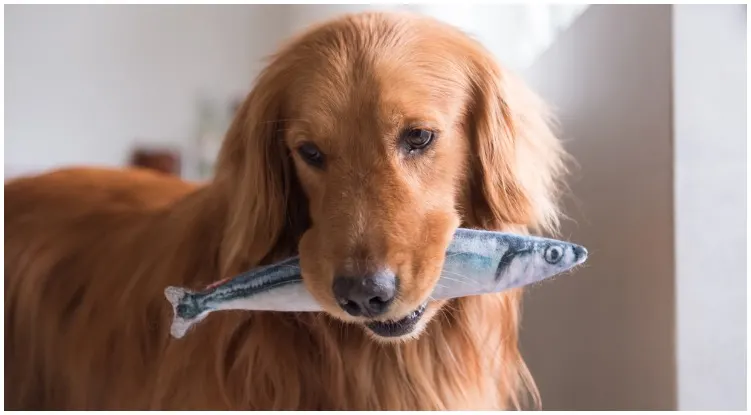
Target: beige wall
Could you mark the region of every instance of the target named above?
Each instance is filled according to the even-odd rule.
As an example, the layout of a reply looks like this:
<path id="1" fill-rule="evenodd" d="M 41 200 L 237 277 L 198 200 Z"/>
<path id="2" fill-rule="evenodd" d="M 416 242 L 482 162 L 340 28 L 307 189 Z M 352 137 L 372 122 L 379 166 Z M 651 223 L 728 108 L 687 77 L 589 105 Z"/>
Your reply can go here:
<path id="1" fill-rule="evenodd" d="M 564 225 L 562 236 L 590 247 L 590 258 L 585 268 L 528 290 L 523 323 L 522 350 L 540 388 L 545 409 L 675 409 L 676 403 L 674 334 L 673 199 L 671 95 L 671 12 L 669 6 L 607 6 L 591 6 L 554 44 L 525 75 L 544 97 L 557 108 L 563 137 L 579 165 L 569 183 L 576 200 L 567 200 L 567 211 L 573 220 Z"/>
<path id="2" fill-rule="evenodd" d="M 747 171 L 746 6 L 680 5 L 676 6 L 594 6 L 587 10 L 526 74 L 529 80 L 559 111 L 563 138 L 579 164 L 571 181 L 572 197 L 566 203 L 571 218 L 561 235 L 590 247 L 588 265 L 574 274 L 528 291 L 522 340 L 523 351 L 538 382 L 546 409 L 633 409 L 731 410 L 746 409 L 746 278 L 746 177 Z"/>

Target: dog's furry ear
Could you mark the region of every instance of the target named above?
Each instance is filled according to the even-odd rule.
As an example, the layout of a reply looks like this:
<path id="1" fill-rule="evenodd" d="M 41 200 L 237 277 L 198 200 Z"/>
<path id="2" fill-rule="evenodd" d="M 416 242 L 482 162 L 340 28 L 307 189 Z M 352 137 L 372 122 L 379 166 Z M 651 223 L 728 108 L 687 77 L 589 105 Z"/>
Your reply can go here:
<path id="1" fill-rule="evenodd" d="M 227 133 L 218 159 L 215 186 L 221 190 L 228 202 L 228 209 L 220 256 L 220 262 L 223 274 L 233 273 L 263 261 L 267 256 L 277 254 L 290 254 L 294 252 L 276 252 L 279 246 L 286 247 L 287 251 L 296 249 L 295 241 L 307 225 L 307 206 L 305 197 L 299 187 L 289 153 L 284 140 L 284 77 L 280 62 L 274 61 L 259 76 L 255 86 L 239 109 Z"/>
<path id="2" fill-rule="evenodd" d="M 471 99 L 468 111 L 469 116 L 468 133 L 471 138 L 470 184 L 469 219 L 477 226 L 490 229 L 497 229 L 519 225 L 539 231 L 556 232 L 559 221 L 557 202 L 561 177 L 565 170 L 564 162 L 565 154 L 560 142 L 550 129 L 550 119 L 546 108 L 538 98 L 521 80 L 502 70 L 487 51 L 479 48 L 471 59 L 470 71 Z"/>

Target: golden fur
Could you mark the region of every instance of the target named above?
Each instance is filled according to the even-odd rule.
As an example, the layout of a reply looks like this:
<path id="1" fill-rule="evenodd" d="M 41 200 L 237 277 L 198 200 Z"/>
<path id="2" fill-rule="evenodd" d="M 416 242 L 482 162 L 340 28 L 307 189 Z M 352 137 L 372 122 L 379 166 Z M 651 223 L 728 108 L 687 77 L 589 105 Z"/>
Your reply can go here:
<path id="1" fill-rule="evenodd" d="M 5 188 L 5 409 L 500 409 L 520 406 L 529 392 L 537 399 L 536 390 L 516 345 L 521 291 L 430 304 L 422 325 L 411 336 L 395 341 L 377 337 L 339 309 L 330 295 L 333 274 L 355 267 L 392 266 L 401 278 L 400 296 L 386 317 L 400 317 L 426 300 L 442 265 L 444 248 L 456 226 L 518 231 L 555 229 L 557 222 L 556 200 L 565 152 L 551 132 L 543 104 L 519 81 L 500 68 L 485 49 L 458 31 L 430 19 L 406 14 L 369 13 L 344 17 L 313 28 L 284 47 L 261 74 L 227 133 L 214 180 L 202 187 L 154 173 L 134 170 L 68 169 L 9 182 Z M 198 288 L 256 265 L 301 254 L 305 282 L 326 313 L 223 312 L 213 314 L 180 341 L 169 337 L 171 310 L 162 292 L 168 284 Z M 395 147 L 400 130 L 411 125 L 438 131 L 437 142 L 420 157 L 404 158 Z M 316 143 L 328 156 L 326 170 L 311 169 L 294 151 L 302 140 Z"/>

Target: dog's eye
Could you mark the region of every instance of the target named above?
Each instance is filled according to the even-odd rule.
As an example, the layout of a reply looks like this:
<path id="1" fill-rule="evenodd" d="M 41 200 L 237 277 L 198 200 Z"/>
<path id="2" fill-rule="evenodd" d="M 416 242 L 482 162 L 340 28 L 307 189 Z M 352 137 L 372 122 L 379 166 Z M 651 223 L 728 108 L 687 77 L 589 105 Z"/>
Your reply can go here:
<path id="1" fill-rule="evenodd" d="M 434 139 L 436 135 L 433 131 L 422 129 L 410 129 L 404 133 L 402 139 L 405 144 L 410 152 L 423 149 L 430 145 Z"/>
<path id="2" fill-rule="evenodd" d="M 324 165 L 325 159 L 324 155 L 315 144 L 307 142 L 300 145 L 297 149 L 297 151 L 304 161 L 310 165 L 317 168 L 322 168 Z"/>

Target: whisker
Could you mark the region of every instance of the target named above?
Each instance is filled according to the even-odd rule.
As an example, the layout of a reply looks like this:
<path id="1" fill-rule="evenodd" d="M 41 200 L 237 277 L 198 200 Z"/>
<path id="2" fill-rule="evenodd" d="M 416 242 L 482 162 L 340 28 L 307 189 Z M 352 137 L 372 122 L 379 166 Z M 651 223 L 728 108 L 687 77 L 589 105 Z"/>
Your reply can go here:
<path id="1" fill-rule="evenodd" d="M 466 283 L 468 282 L 463 279 L 458 279 L 452 278 L 443 274 L 441 277 L 441 279 L 449 280 L 450 281 L 454 281 L 459 282 Z"/>
<path id="2" fill-rule="evenodd" d="M 478 281 L 472 278 L 465 275 L 450 271 L 444 271 L 447 273 L 454 276 L 459 277 L 462 281 L 472 283 L 476 285 L 480 285 L 482 284 Z"/>
<path id="3" fill-rule="evenodd" d="M 452 281 L 467 285 L 471 285 L 480 286 L 481 284 L 477 281 L 476 281 L 469 279 L 464 279 L 465 277 L 459 274 L 455 274 L 455 276 L 460 277 L 459 279 L 452 278 L 444 274 L 441 278 L 450 281 Z"/>

